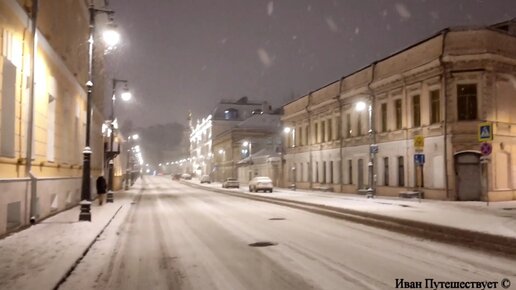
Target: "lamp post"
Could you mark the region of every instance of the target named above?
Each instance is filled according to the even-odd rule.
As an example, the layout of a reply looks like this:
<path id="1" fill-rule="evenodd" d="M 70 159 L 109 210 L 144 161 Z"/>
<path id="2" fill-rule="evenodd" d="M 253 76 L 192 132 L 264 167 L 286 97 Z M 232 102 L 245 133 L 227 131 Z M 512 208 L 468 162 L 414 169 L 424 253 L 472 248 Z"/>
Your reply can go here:
<path id="1" fill-rule="evenodd" d="M 131 147 L 132 142 L 139 139 L 139 135 L 135 134 L 134 134 L 128 137 L 128 139 L 129 147 L 127 151 L 128 152 L 127 157 L 126 173 L 125 184 L 125 190 L 128 190 L 130 186 L 131 179 L 132 161 L 132 145 Z"/>
<path id="2" fill-rule="evenodd" d="M 128 81 L 114 78 L 112 81 L 112 101 L 111 105 L 110 128 L 111 133 L 110 136 L 110 149 L 108 153 L 107 157 L 109 161 L 108 166 L 108 189 L 107 198 L 106 202 L 113 202 L 113 191 L 114 169 L 114 159 L 119 153 L 119 147 L 117 151 L 114 151 L 114 145 L 115 125 L 115 113 L 116 93 L 117 83 L 124 83 L 124 91 L 121 95 L 122 100 L 127 101 L 131 99 L 131 95 L 127 88 Z"/>
<path id="3" fill-rule="evenodd" d="M 95 48 L 94 44 L 95 30 L 95 17 L 97 13 L 106 13 L 111 16 L 114 12 L 110 10 L 102 10 L 94 8 L 93 2 L 90 2 L 89 9 L 89 27 L 88 50 L 88 80 L 86 84 L 87 94 L 87 100 L 85 140 L 85 147 L 83 151 L 83 166 L 81 192 L 81 203 L 80 201 L 81 208 L 79 218 L 80 221 L 91 221 L 91 213 L 90 209 L 91 205 L 91 192 L 90 183 L 91 179 L 90 177 L 91 171 L 90 164 L 92 151 L 90 145 L 91 126 L 92 104 L 92 100 L 94 84 L 93 76 L 94 72 L 94 60 Z M 116 34 L 112 34 L 103 35 L 111 39 L 106 38 L 108 44 L 113 44 L 115 40 L 118 40 L 118 37 L 112 37 Z"/>
<path id="4" fill-rule="evenodd" d="M 376 191 L 376 186 L 375 165 L 376 155 L 378 151 L 378 146 L 376 143 L 376 133 L 374 121 L 374 109 L 373 98 L 370 98 L 367 104 L 362 101 L 356 102 L 355 107 L 356 111 L 363 111 L 367 106 L 368 114 L 368 124 L 369 128 L 368 132 L 369 136 L 369 151 L 368 174 L 368 179 L 367 198 L 374 198 Z"/>
<path id="5" fill-rule="evenodd" d="M 295 147 L 293 146 L 288 146 L 290 144 L 289 140 L 291 141 L 294 146 L 295 142 L 295 131 L 293 128 L 289 127 L 284 127 L 283 131 L 286 135 L 287 143 L 287 147 Z M 292 165 L 290 168 L 291 172 L 292 182 L 290 186 L 289 187 L 294 190 L 296 190 L 297 184 L 296 186 L 297 180 L 297 174 L 295 165 Z M 291 136 L 290 134 L 292 134 L 292 138 Z"/>

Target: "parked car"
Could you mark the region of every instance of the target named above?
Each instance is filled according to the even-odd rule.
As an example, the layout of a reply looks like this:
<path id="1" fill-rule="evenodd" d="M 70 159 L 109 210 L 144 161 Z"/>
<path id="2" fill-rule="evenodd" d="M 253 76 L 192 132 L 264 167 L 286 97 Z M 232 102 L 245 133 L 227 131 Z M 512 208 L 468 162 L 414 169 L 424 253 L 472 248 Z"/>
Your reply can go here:
<path id="1" fill-rule="evenodd" d="M 269 177 L 263 176 L 257 176 L 259 177 L 254 177 L 249 183 L 249 191 L 252 192 L 257 192 L 261 190 L 264 192 L 269 191 L 269 192 L 273 192 L 273 185 L 272 181 Z"/>
<path id="2" fill-rule="evenodd" d="M 233 178 L 228 178 L 223 182 L 222 187 L 225 188 L 239 188 L 239 181 L 237 179 Z"/>
<path id="3" fill-rule="evenodd" d="M 187 180 L 191 180 L 192 176 L 191 175 L 187 173 L 183 173 L 181 176 L 181 179 Z"/>
<path id="4" fill-rule="evenodd" d="M 211 179 L 209 175 L 203 175 L 200 179 L 200 183 L 203 184 L 201 183 L 206 183 L 210 184 L 211 183 Z"/>
<path id="5" fill-rule="evenodd" d="M 177 173 L 175 174 L 173 174 L 172 177 L 173 180 L 180 180 L 181 176 L 181 174 Z"/>

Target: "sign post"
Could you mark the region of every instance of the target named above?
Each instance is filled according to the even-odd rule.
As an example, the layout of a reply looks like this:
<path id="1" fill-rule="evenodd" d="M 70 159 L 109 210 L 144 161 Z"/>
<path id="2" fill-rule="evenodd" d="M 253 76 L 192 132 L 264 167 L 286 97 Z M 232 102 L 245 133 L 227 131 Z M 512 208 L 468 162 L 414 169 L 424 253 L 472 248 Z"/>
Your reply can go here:
<path id="1" fill-rule="evenodd" d="M 488 142 L 493 140 L 493 129 L 492 122 L 481 122 L 478 126 L 478 138 L 479 142 L 483 142 L 480 145 L 480 152 L 482 153 L 482 157 L 480 159 L 481 173 L 482 177 L 481 179 L 482 193 L 485 199 L 488 207 L 489 205 L 489 182 L 488 184 L 489 176 L 488 170 L 489 164 L 489 156 L 492 152 L 492 144 Z"/>

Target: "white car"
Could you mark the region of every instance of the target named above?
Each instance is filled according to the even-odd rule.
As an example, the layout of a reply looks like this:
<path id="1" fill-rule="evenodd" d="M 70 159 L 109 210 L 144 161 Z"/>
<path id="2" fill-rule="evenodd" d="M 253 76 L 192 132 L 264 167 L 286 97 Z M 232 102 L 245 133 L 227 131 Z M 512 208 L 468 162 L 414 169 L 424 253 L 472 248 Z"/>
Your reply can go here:
<path id="1" fill-rule="evenodd" d="M 228 178 L 223 182 L 222 187 L 225 188 L 239 188 L 239 181 L 237 179 L 233 178 Z"/>
<path id="2" fill-rule="evenodd" d="M 203 184 L 201 183 L 206 183 L 210 184 L 211 183 L 211 179 L 209 175 L 203 175 L 200 179 L 200 183 Z"/>
<path id="3" fill-rule="evenodd" d="M 249 183 L 249 191 L 252 192 L 257 192 L 261 190 L 265 192 L 268 191 L 272 193 L 273 191 L 273 185 L 272 180 L 268 177 L 264 176 L 260 176 L 258 177 L 254 177 Z"/>

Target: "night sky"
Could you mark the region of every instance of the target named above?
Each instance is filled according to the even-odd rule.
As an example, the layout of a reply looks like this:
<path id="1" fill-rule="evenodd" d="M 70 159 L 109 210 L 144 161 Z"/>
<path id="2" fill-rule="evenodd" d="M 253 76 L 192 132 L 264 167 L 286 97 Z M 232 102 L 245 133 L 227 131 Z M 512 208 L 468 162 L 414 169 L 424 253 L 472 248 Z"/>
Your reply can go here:
<path id="1" fill-rule="evenodd" d="M 122 33 L 123 43 L 115 54 L 106 56 L 112 77 L 129 80 L 134 96 L 133 102 L 117 106 L 117 113 L 121 123 L 130 119 L 135 127 L 145 127 L 176 122 L 186 124 L 187 111 L 192 110 L 194 119 L 207 116 L 220 99 L 237 99 L 244 96 L 257 100 L 266 100 L 276 107 L 305 94 L 419 41 L 446 27 L 452 26 L 493 24 L 516 17 L 516 0 L 340 0 L 286 0 L 282 1 L 246 0 L 109 0 L 110 7 L 116 11 L 115 19 Z"/>

